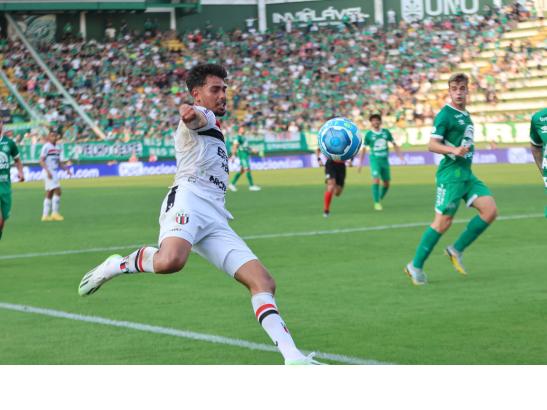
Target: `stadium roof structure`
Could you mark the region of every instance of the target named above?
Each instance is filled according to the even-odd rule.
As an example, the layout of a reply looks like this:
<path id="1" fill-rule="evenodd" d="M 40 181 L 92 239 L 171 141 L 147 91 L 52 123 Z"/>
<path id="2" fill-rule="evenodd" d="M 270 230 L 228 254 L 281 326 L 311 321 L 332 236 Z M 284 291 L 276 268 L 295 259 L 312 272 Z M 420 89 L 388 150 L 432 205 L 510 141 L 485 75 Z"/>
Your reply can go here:
<path id="1" fill-rule="evenodd" d="M 201 0 L 80 0 L 76 1 L 72 0 L 0 0 L 0 11 L 12 12 L 29 11 L 47 11 L 60 10 L 64 11 L 109 10 L 130 10 L 167 9 L 182 9 L 188 12 L 199 12 L 201 8 Z"/>

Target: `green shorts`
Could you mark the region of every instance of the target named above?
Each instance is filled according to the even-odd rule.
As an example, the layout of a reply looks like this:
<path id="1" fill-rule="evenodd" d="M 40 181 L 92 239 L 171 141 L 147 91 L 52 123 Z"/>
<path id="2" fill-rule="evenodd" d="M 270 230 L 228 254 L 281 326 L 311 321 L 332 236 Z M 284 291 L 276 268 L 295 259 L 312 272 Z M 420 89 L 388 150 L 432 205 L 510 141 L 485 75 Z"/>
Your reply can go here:
<path id="1" fill-rule="evenodd" d="M 239 157 L 240 165 L 242 168 L 246 169 L 250 169 L 250 161 L 248 156 L 244 156 L 246 157 Z"/>
<path id="2" fill-rule="evenodd" d="M 7 220 L 9 218 L 11 209 L 12 201 L 11 193 L 10 191 L 4 192 L 0 191 L 0 213 L 3 220 Z"/>
<path id="3" fill-rule="evenodd" d="M 378 178 L 384 181 L 390 181 L 391 177 L 390 172 L 390 167 L 388 159 L 375 159 L 371 156 L 370 162 L 370 166 L 372 178 Z"/>
<path id="4" fill-rule="evenodd" d="M 465 201 L 467 206 L 470 207 L 476 198 L 483 196 L 492 196 L 491 192 L 485 184 L 477 178 L 474 175 L 470 180 L 462 182 L 455 182 L 437 183 L 435 211 L 440 214 L 454 216 L 458 209 L 461 200 Z"/>

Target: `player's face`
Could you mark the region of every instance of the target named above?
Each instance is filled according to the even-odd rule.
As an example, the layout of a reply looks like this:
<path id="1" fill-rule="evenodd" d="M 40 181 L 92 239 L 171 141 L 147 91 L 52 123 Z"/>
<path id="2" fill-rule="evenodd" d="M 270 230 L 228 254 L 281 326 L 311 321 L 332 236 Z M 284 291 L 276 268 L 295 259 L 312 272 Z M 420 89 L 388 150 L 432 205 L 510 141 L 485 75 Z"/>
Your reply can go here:
<path id="1" fill-rule="evenodd" d="M 226 91 L 227 87 L 223 79 L 215 76 L 207 76 L 206 82 L 203 86 L 194 88 L 192 94 L 197 105 L 202 106 L 212 111 L 217 116 L 223 116 L 226 112 Z"/>
<path id="2" fill-rule="evenodd" d="M 455 106 L 460 107 L 465 107 L 467 99 L 468 91 L 468 84 L 465 82 L 451 82 L 449 85 L 449 94 L 452 102 Z"/>
<path id="3" fill-rule="evenodd" d="M 53 133 L 49 133 L 47 138 L 50 143 L 55 144 L 55 143 L 57 139 L 56 135 Z"/>
<path id="4" fill-rule="evenodd" d="M 372 127 L 376 129 L 378 129 L 379 128 L 381 124 L 381 120 L 380 120 L 377 118 L 373 118 L 371 121 Z"/>

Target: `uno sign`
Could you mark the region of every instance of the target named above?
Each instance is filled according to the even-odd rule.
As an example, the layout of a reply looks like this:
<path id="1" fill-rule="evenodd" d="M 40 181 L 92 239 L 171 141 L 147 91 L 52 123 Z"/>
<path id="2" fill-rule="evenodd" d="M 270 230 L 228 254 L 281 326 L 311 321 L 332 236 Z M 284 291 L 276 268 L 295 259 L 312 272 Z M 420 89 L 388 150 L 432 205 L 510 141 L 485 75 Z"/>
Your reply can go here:
<path id="1" fill-rule="evenodd" d="M 403 19 L 407 21 L 413 21 L 425 19 L 423 17 L 429 16 L 433 17 L 443 15 L 452 15 L 461 12 L 467 14 L 478 14 L 480 9 L 480 0 L 401 0 L 401 14 Z"/>
<path id="2" fill-rule="evenodd" d="M 291 22 L 302 23 L 313 22 L 319 25 L 337 24 L 342 21 L 346 17 L 353 22 L 364 22 L 370 15 L 363 13 L 361 7 L 352 7 L 338 10 L 331 6 L 319 13 L 315 10 L 308 8 L 302 10 L 294 13 L 289 12 L 281 13 L 272 13 L 272 19 L 274 24 Z"/>

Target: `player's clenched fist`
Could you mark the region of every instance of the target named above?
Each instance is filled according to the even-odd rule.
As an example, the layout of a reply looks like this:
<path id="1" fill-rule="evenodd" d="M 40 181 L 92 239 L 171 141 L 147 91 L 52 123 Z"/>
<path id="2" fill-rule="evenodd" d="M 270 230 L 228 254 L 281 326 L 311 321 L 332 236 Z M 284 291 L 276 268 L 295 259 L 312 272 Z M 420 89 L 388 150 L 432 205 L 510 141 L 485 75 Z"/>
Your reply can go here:
<path id="1" fill-rule="evenodd" d="M 187 124 L 195 120 L 197 116 L 197 114 L 192 105 L 186 104 L 182 104 L 179 109 L 179 112 L 181 116 L 182 121 Z"/>

